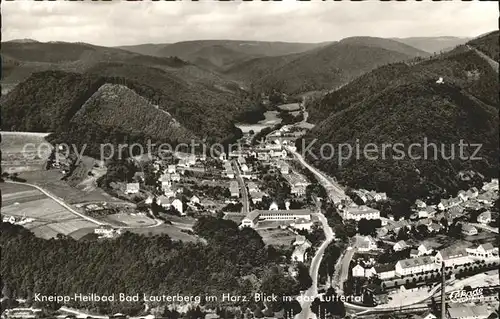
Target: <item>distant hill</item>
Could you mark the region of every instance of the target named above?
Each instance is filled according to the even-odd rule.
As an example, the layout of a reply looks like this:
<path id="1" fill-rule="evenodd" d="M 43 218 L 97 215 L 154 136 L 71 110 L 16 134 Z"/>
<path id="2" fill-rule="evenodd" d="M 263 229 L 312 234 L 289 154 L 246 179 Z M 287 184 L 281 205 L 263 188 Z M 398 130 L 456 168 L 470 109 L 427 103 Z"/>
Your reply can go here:
<path id="1" fill-rule="evenodd" d="M 410 56 L 415 57 L 423 57 L 431 55 L 427 52 L 401 42 L 390 39 L 375 37 L 350 37 L 343 39 L 338 43 L 342 44 L 361 45 L 371 47 L 375 47 L 397 52 Z"/>
<path id="2" fill-rule="evenodd" d="M 393 38 L 393 40 L 403 43 L 426 52 L 431 53 L 438 53 L 442 51 L 448 51 L 459 45 L 465 44 L 471 38 L 467 38 L 448 36 L 442 36 L 438 37 L 420 37 L 398 38 Z"/>
<path id="3" fill-rule="evenodd" d="M 493 31 L 495 32 L 488 33 L 472 40 L 466 43 L 469 45 L 477 49 L 485 54 L 497 62 L 500 62 L 499 54 L 500 46 L 499 41 L 500 31 Z"/>
<path id="4" fill-rule="evenodd" d="M 454 144 L 457 153 L 460 141 L 483 144 L 478 155 L 483 160 L 463 160 L 455 158 L 434 160 L 433 148 L 428 153 L 428 160 L 410 159 L 407 152 L 404 158 L 394 159 L 399 153 L 389 149 L 384 160 L 380 152 L 377 160 L 366 159 L 361 152 L 361 158 L 356 159 L 354 150 L 351 158 L 338 165 L 338 154 L 329 159 L 308 158 L 314 165 L 335 176 L 344 184 L 354 187 L 383 191 L 396 200 L 408 203 L 427 196 L 447 196 L 471 185 L 456 177 L 461 170 L 473 170 L 489 177 L 498 176 L 499 117 L 498 76 L 488 63 L 473 50 L 461 46 L 453 51 L 415 64 L 395 63 L 378 68 L 360 77 L 341 88 L 308 105 L 309 118 L 318 125 L 305 137 L 306 144 L 317 138 L 312 150 L 318 156 L 321 144 L 329 143 L 336 147 L 345 142 L 354 148 L 358 142 L 362 150 L 367 143 L 375 143 L 380 151 L 383 144 L 403 143 L 405 152 L 411 143 L 424 143 L 424 138 L 437 145 L 446 145 L 446 157 L 450 154 L 450 145 Z M 413 154 L 423 157 L 422 148 L 417 148 Z M 471 156 L 474 148 L 468 147 L 464 154 Z M 444 81 L 443 85 L 435 82 L 441 77 Z M 444 156 L 439 149 L 438 159 Z"/>
<path id="5" fill-rule="evenodd" d="M 120 49 L 97 46 L 84 43 L 51 42 L 45 43 L 38 42 L 33 43 L 4 42 L 1 48 L 2 59 L 10 61 L 7 72 L 3 76 L 3 84 L 12 87 L 27 78 L 33 73 L 50 70 L 57 70 L 81 73 L 93 68 L 97 65 L 102 65 L 108 63 L 121 63 L 129 65 L 141 65 L 151 68 L 155 68 L 176 74 L 189 75 L 186 80 L 202 83 L 207 86 L 212 86 L 225 89 L 229 91 L 234 90 L 239 87 L 236 83 L 223 79 L 218 75 L 175 57 L 158 57 L 139 54 Z"/>
<path id="6" fill-rule="evenodd" d="M 362 74 L 382 65 L 398 61 L 408 60 L 416 57 L 428 55 L 426 53 L 391 40 L 377 38 L 360 37 L 347 39 L 326 46 L 300 53 L 278 57 L 269 57 L 256 59 L 239 64 L 227 70 L 226 74 L 240 80 L 250 83 L 257 89 L 270 91 L 274 89 L 286 93 L 293 94 L 316 90 L 333 89 L 342 85 Z"/>
<path id="7" fill-rule="evenodd" d="M 254 41 L 222 40 L 199 40 L 197 41 L 186 41 L 169 44 L 163 44 L 151 45 L 151 44 L 132 46 L 121 46 L 120 48 L 134 52 L 164 57 L 176 56 L 184 60 L 195 63 L 201 66 L 219 70 L 227 68 L 237 62 L 241 62 L 258 57 L 271 56 L 278 56 L 302 52 L 326 45 L 326 43 L 298 43 L 276 42 Z"/>

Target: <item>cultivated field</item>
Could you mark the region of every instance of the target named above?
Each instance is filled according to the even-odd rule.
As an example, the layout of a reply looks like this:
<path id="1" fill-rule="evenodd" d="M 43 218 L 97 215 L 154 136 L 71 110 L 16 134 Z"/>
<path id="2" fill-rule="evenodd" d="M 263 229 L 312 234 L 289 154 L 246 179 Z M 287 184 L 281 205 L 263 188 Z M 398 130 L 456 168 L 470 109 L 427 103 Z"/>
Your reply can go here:
<path id="1" fill-rule="evenodd" d="M 300 106 L 299 103 L 289 103 L 291 104 L 287 104 L 279 105 L 278 108 L 279 109 L 283 111 L 286 111 L 291 112 L 300 110 Z"/>
<path id="2" fill-rule="evenodd" d="M 72 213 L 58 203 L 36 189 L 25 185 L 1 183 L 0 188 L 2 191 L 2 215 L 7 216 L 23 217 L 36 219 L 35 221 L 22 225 L 26 228 L 31 230 L 35 235 L 46 239 L 56 237 L 58 233 L 66 235 L 70 235 L 82 229 L 87 229 L 85 234 L 77 233 L 81 237 L 95 228 L 96 225 Z"/>
<path id="3" fill-rule="evenodd" d="M 1 138 L 0 148 L 2 152 L 2 171 L 12 173 L 25 171 L 38 170 L 43 168 L 52 149 L 52 146 L 44 138 L 49 134 L 47 133 L 15 132 L 1 132 Z"/>

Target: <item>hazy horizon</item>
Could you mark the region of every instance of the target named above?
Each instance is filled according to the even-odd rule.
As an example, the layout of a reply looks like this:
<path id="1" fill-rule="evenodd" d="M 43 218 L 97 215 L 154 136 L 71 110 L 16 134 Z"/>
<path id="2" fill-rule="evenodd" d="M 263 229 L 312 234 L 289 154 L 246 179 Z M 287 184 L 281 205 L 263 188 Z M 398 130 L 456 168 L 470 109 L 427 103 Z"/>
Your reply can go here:
<path id="1" fill-rule="evenodd" d="M 58 41 L 65 42 L 81 42 L 108 47 L 147 44 L 168 44 L 187 41 L 218 40 L 309 43 L 331 42 L 354 36 L 366 36 L 386 38 L 431 37 L 452 37 L 469 38 L 478 36 L 498 29 L 498 10 L 495 2 L 349 2 L 305 2 L 287 0 L 280 2 L 210 2 L 206 1 L 192 2 L 62 2 L 58 1 L 50 2 L 11 1 L 2 3 L 3 35 L 2 41 L 21 39 L 31 39 L 42 42 Z"/>

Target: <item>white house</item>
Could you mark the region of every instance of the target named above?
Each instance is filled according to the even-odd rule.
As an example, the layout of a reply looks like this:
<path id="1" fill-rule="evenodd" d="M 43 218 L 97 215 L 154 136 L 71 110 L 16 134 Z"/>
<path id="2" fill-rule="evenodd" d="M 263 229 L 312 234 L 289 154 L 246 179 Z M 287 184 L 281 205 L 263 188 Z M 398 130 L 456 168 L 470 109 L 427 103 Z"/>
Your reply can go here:
<path id="1" fill-rule="evenodd" d="M 359 251 L 364 252 L 374 250 L 378 248 L 375 240 L 370 236 L 356 236 L 356 242 L 355 244 Z"/>
<path id="2" fill-rule="evenodd" d="M 94 233 L 103 237 L 109 237 L 107 238 L 113 237 L 113 235 L 115 231 L 111 226 L 107 225 L 103 225 L 96 228 L 94 229 Z"/>
<path id="3" fill-rule="evenodd" d="M 176 173 L 176 166 L 174 165 L 168 165 L 167 170 L 168 173 L 171 174 Z"/>
<path id="4" fill-rule="evenodd" d="M 345 209 L 344 208 L 343 217 L 345 219 L 350 219 L 358 221 L 364 218 L 365 219 L 380 219 L 380 211 L 376 209 L 371 208 L 367 206 L 361 205 L 363 206 L 355 207 L 349 207 Z"/>
<path id="5" fill-rule="evenodd" d="M 477 220 L 479 223 L 487 225 L 488 224 L 492 221 L 491 213 L 490 211 L 486 211 L 482 213 L 477 217 Z"/>
<path id="6" fill-rule="evenodd" d="M 171 174 L 171 180 L 174 181 L 180 181 L 180 174 L 176 173 L 172 173 L 174 174 Z"/>
<path id="7" fill-rule="evenodd" d="M 152 196 L 148 196 L 145 201 L 145 204 L 149 205 L 152 204 L 153 200 L 153 197 Z"/>
<path id="8" fill-rule="evenodd" d="M 352 276 L 355 277 L 364 277 L 365 275 L 365 270 L 362 266 L 358 264 L 352 268 Z"/>
<path id="9" fill-rule="evenodd" d="M 310 219 L 300 218 L 299 218 L 289 225 L 293 228 L 298 230 L 302 230 L 311 231 L 311 230 L 313 223 Z"/>
<path id="10" fill-rule="evenodd" d="M 373 266 L 369 268 L 366 268 L 365 271 L 364 276 L 368 278 L 369 278 L 376 275 L 376 270 Z"/>
<path id="11" fill-rule="evenodd" d="M 190 203 L 193 204 L 200 204 L 200 199 L 195 195 L 193 195 L 190 199 Z"/>
<path id="12" fill-rule="evenodd" d="M 167 196 L 162 195 L 158 197 L 156 202 L 157 204 L 158 205 L 164 208 L 168 208 L 170 205 L 170 204 L 169 200 Z"/>
<path id="13" fill-rule="evenodd" d="M 456 247 L 454 248 L 449 248 L 440 250 L 435 256 L 435 262 L 440 265 L 443 261 L 445 265 L 447 267 L 465 264 L 471 261 L 467 252 L 464 248 Z"/>
<path id="14" fill-rule="evenodd" d="M 464 224 L 462 227 L 462 232 L 464 235 L 471 236 L 479 234 L 477 228 L 469 224 Z"/>
<path id="15" fill-rule="evenodd" d="M 426 208 L 426 203 L 421 200 L 417 199 L 415 202 L 415 207 L 416 205 L 417 209 L 422 209 Z"/>
<path id="16" fill-rule="evenodd" d="M 249 213 L 242 221 L 240 227 L 249 227 L 253 228 L 260 221 L 293 221 L 302 218 L 311 220 L 311 211 L 304 209 L 298 209 L 296 210 L 255 210 Z"/>
<path id="17" fill-rule="evenodd" d="M 498 257 L 498 248 L 496 248 L 490 243 L 486 243 L 488 244 L 482 244 L 480 245 L 476 248 L 467 248 L 466 250 L 469 256 L 472 257 L 489 258 Z"/>
<path id="18" fill-rule="evenodd" d="M 249 182 L 247 183 L 248 191 L 251 192 L 257 192 L 259 190 L 257 186 L 254 182 Z"/>
<path id="19" fill-rule="evenodd" d="M 126 188 L 125 193 L 128 194 L 135 194 L 139 192 L 140 188 L 140 184 L 136 182 L 134 183 L 128 183 L 126 184 Z"/>
<path id="20" fill-rule="evenodd" d="M 400 251 L 405 249 L 409 247 L 406 243 L 405 241 L 401 240 L 402 241 L 398 241 L 393 247 L 393 250 L 396 251 Z"/>
<path id="21" fill-rule="evenodd" d="M 428 256 L 421 256 L 423 257 L 412 258 L 398 261 L 395 267 L 395 271 L 396 275 L 401 276 L 412 274 L 416 274 L 436 269 L 437 265 L 434 261 L 432 257 Z"/>
<path id="22" fill-rule="evenodd" d="M 434 250 L 432 248 L 425 244 L 422 244 L 417 247 L 418 252 L 418 256 L 422 256 L 432 254 Z"/>
<path id="23" fill-rule="evenodd" d="M 383 280 L 393 278 L 396 276 L 394 265 L 395 264 L 383 264 L 375 266 L 376 275 L 377 275 L 379 279 Z"/>
<path id="24" fill-rule="evenodd" d="M 272 211 L 273 210 L 277 210 L 279 209 L 277 204 L 276 202 L 272 202 L 269 207 L 268 210 Z"/>
<path id="25" fill-rule="evenodd" d="M 248 173 L 250 171 L 249 167 L 245 164 L 241 164 L 241 165 L 240 167 L 242 172 L 244 173 Z"/>
<path id="26" fill-rule="evenodd" d="M 169 204 L 179 212 L 181 216 L 185 216 L 186 215 L 183 210 L 183 204 L 181 200 L 179 199 L 175 199 Z"/>

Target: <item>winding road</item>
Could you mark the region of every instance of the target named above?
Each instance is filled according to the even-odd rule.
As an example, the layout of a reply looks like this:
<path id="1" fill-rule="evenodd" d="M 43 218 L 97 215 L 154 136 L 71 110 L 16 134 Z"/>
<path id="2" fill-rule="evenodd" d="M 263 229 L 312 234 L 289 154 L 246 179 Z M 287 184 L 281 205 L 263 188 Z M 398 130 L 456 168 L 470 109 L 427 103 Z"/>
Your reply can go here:
<path id="1" fill-rule="evenodd" d="M 343 200 L 348 198 L 343 189 L 339 184 L 335 183 L 332 179 L 327 177 L 321 172 L 306 162 L 302 155 L 297 152 L 289 147 L 285 147 L 287 151 L 293 155 L 300 163 L 315 175 L 318 180 L 321 184 L 326 190 L 330 199 L 335 203 L 339 203 Z"/>

